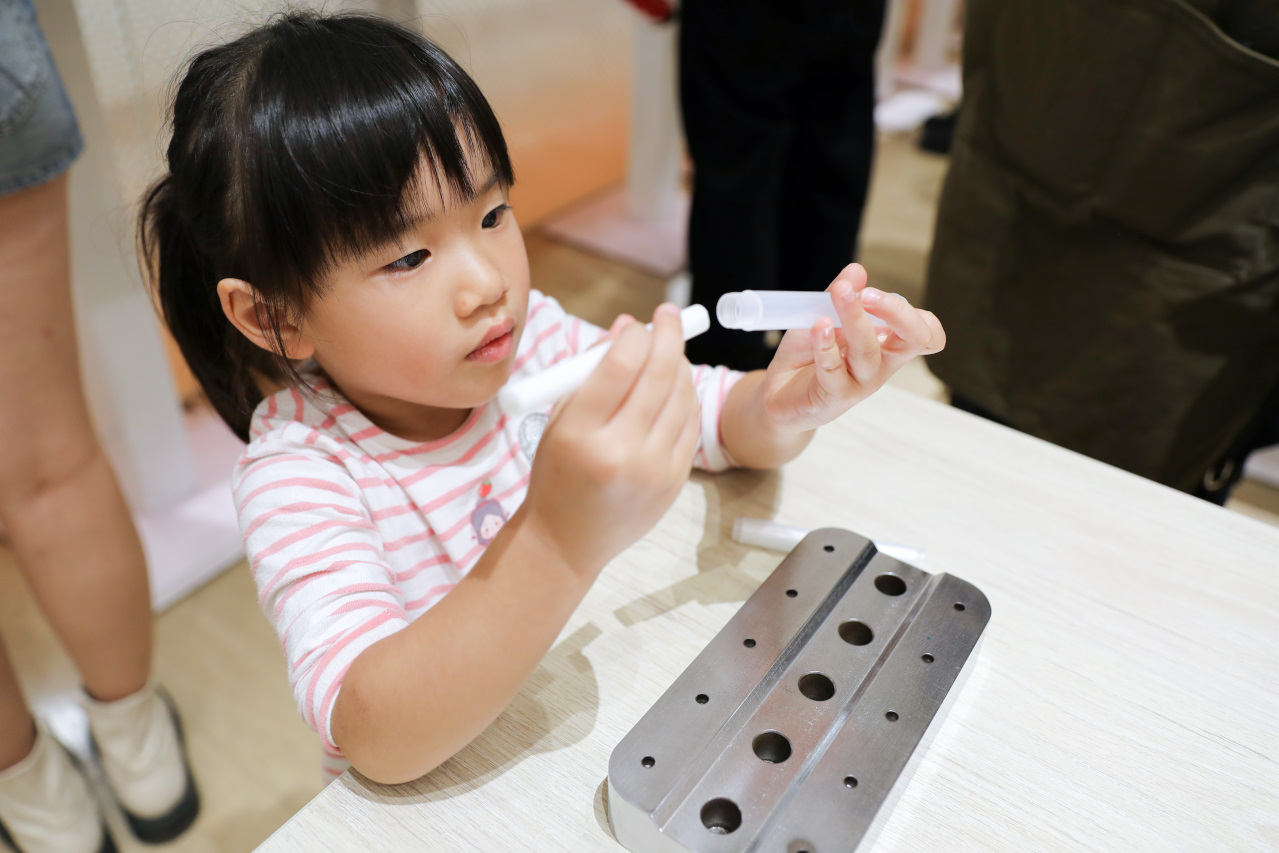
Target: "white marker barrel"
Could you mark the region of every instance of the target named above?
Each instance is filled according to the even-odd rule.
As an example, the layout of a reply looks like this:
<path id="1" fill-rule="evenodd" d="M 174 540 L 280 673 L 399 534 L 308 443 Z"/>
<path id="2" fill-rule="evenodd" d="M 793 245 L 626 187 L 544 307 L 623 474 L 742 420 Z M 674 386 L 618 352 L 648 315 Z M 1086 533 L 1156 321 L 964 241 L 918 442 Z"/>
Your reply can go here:
<path id="1" fill-rule="evenodd" d="M 611 346 L 611 341 L 595 347 L 557 364 L 545 371 L 522 381 L 503 387 L 498 395 L 499 404 L 505 411 L 514 413 L 531 411 L 542 407 L 577 389 L 595 369 Z M 691 305 L 680 312 L 683 337 L 687 340 L 708 330 L 710 325 L 709 313 L 703 305 Z"/>

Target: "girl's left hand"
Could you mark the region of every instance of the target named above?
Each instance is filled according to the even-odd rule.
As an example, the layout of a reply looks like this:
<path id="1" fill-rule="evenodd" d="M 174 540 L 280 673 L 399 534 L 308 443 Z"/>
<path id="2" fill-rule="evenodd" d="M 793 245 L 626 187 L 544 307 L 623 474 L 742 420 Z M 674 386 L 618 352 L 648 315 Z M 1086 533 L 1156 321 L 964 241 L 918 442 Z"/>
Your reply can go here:
<path id="1" fill-rule="evenodd" d="M 912 307 L 904 298 L 868 287 L 865 268 L 855 263 L 845 267 L 828 288 L 843 328 L 835 328 L 830 318 L 821 318 L 809 330 L 796 329 L 787 332 L 765 374 L 764 407 L 770 421 L 779 428 L 799 431 L 810 430 L 830 422 L 881 387 L 904 364 L 917 355 L 939 352 L 945 345 L 945 333 L 936 317 L 930 312 Z M 873 326 L 868 313 L 887 322 L 887 328 Z"/>

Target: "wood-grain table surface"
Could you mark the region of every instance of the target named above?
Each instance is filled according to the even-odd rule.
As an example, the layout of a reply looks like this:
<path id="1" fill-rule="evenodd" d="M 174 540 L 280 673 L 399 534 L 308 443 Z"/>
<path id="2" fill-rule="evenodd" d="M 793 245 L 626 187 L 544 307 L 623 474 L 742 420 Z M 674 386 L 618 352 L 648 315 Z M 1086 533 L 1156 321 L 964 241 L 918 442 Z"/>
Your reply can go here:
<path id="1" fill-rule="evenodd" d="M 436 771 L 415 782 L 393 787 L 375 785 L 350 772 L 332 784 L 262 845 L 262 851 L 449 850 L 621 850 L 607 827 L 604 782 L 612 749 L 779 562 L 782 554 L 740 546 L 729 538 L 733 519 L 749 515 L 807 527 L 834 526 L 925 550 L 922 570 L 955 574 L 983 590 L 994 611 L 973 673 L 874 845 L 883 850 L 1130 850 L 1279 849 L 1279 530 L 923 398 L 886 388 L 819 434 L 802 456 L 779 471 L 694 475 L 669 513 L 649 535 L 608 566 L 514 703 L 480 737 Z"/>

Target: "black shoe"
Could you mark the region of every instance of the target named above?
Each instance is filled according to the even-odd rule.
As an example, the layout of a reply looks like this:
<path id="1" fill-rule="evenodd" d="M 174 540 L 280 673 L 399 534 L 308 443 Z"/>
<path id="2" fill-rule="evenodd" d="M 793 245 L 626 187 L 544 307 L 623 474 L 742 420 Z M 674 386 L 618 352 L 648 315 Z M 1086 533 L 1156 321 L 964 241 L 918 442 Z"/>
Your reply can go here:
<path id="1" fill-rule="evenodd" d="M 944 155 L 949 154 L 951 149 L 958 116 L 958 109 L 945 114 L 931 117 L 924 122 L 918 145 L 922 150 Z"/>
<path id="2" fill-rule="evenodd" d="M 174 725 L 185 771 L 185 791 L 176 804 L 166 813 L 156 817 L 146 818 L 135 815 L 116 797 L 116 801 L 132 832 L 139 841 L 149 844 L 161 844 L 174 840 L 185 832 L 195 822 L 200 810 L 200 798 L 191 768 L 182 723 L 174 702 L 165 690 L 159 689 L 157 693 L 167 707 Z M 90 741 L 95 757 L 100 755 L 96 741 L 90 731 Z"/>

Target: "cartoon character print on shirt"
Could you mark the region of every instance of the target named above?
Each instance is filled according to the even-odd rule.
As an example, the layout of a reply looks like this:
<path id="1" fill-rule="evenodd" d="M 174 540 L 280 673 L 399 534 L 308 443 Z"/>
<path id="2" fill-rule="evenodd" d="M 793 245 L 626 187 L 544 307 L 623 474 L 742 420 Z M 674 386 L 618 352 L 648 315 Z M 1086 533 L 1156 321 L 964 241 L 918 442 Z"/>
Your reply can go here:
<path id="1" fill-rule="evenodd" d="M 497 500 L 488 497 L 492 490 L 491 481 L 487 478 L 482 481 L 479 492 L 480 500 L 471 516 L 471 521 L 476 537 L 480 544 L 486 546 L 490 544 L 507 520 L 507 516 Z"/>
<path id="2" fill-rule="evenodd" d="M 519 443 L 522 451 L 529 462 L 533 461 L 541 439 L 549 420 L 549 416 L 544 413 L 532 413 L 522 419 L 518 431 Z"/>

